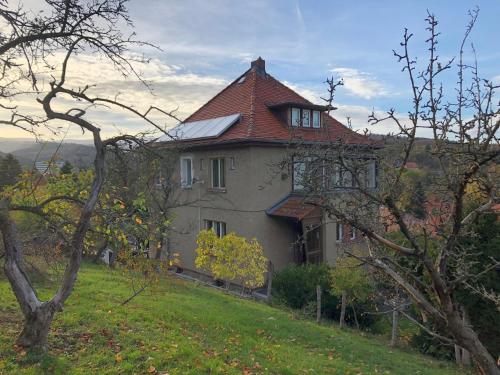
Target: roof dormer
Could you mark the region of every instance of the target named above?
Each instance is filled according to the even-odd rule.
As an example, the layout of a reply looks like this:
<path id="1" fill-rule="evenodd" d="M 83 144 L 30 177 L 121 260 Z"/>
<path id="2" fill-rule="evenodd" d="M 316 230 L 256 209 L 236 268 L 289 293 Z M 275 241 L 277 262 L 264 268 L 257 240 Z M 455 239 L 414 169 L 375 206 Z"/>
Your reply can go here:
<path id="1" fill-rule="evenodd" d="M 276 104 L 268 105 L 269 109 L 280 110 L 285 114 L 286 121 L 288 126 L 300 128 L 319 129 L 322 125 L 322 112 L 326 111 L 327 107 L 319 105 L 289 102 Z"/>

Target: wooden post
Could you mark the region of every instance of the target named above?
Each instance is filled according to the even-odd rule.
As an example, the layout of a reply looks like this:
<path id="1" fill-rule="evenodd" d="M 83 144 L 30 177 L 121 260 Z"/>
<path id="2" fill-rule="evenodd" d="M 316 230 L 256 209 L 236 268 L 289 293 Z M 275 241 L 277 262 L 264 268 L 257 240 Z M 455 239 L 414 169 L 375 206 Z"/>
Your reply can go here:
<path id="1" fill-rule="evenodd" d="M 320 323 L 321 319 L 321 308 L 322 310 L 321 301 L 321 286 L 319 285 L 316 286 L 317 303 L 316 322 L 319 323 Z"/>
<path id="2" fill-rule="evenodd" d="M 267 302 L 270 303 L 272 298 L 272 278 L 273 280 L 274 267 L 271 261 L 268 262 L 267 282 Z"/>
<path id="3" fill-rule="evenodd" d="M 398 323 L 399 313 L 397 309 L 395 309 L 393 310 L 392 319 L 392 326 L 391 339 L 390 346 L 393 347 L 397 345 L 397 339 Z"/>
<path id="4" fill-rule="evenodd" d="M 340 328 L 343 328 L 345 325 L 345 318 L 347 299 L 347 295 L 346 291 L 342 291 L 341 303 L 341 307 L 340 324 L 339 322 Z"/>

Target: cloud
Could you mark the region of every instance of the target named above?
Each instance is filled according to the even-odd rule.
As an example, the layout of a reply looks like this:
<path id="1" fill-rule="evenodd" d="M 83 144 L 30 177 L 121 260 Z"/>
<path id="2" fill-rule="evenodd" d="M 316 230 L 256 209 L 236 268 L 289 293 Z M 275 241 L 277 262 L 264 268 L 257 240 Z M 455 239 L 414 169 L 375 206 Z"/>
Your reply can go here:
<path id="1" fill-rule="evenodd" d="M 86 93 L 91 96 L 115 99 L 143 113 L 152 105 L 167 111 L 176 110 L 176 116 L 181 119 L 186 117 L 212 97 L 228 83 L 225 79 L 215 76 L 197 74 L 186 70 L 181 66 L 170 64 L 157 58 L 152 60 L 147 64 L 135 64 L 135 68 L 151 86 L 151 91 L 135 76 L 124 77 L 106 60 L 93 55 L 83 53 L 73 56 L 68 67 L 66 87 L 76 89 L 90 85 Z M 102 129 L 102 136 L 107 137 L 122 133 L 132 134 L 152 130 L 152 126 L 131 113 L 115 107 L 94 107 L 87 110 L 86 118 Z M 15 102 L 20 112 L 43 116 L 41 105 L 37 103 L 35 95 L 16 96 Z M 61 111 L 71 108 L 83 108 L 83 104 L 75 101 L 67 96 L 61 95 L 54 100 L 54 108 Z M 157 112 L 151 116 L 163 129 L 174 125 L 176 121 Z M 57 71 L 49 73 L 41 73 L 40 78 L 41 96 L 47 89 L 51 78 L 50 74 L 57 76 Z M 2 126 L 2 136 L 18 137 L 27 135 L 16 129 Z M 71 126 L 67 137 L 76 138 L 88 138 L 90 134 L 83 134 L 77 126 Z M 64 54 L 60 53 L 51 58 L 56 62 L 61 62 Z M 54 121 L 53 125 L 66 129 L 68 125 L 61 122 Z M 0 115 L 5 118 L 8 114 L 1 110 Z M 42 136 L 49 136 L 48 132 L 40 131 Z"/>
<path id="2" fill-rule="evenodd" d="M 359 70 L 352 68 L 339 67 L 330 70 L 344 80 L 344 88 L 350 92 L 353 95 L 366 99 L 370 99 L 376 97 L 387 96 L 391 94 L 385 86 L 369 73 L 359 71 Z"/>

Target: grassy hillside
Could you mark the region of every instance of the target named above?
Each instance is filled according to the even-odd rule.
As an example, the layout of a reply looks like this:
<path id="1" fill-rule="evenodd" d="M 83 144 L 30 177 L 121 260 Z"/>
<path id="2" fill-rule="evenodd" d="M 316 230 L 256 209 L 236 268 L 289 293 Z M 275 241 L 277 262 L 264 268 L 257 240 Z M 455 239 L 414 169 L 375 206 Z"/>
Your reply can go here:
<path id="1" fill-rule="evenodd" d="M 50 353 L 39 356 L 22 351 L 11 344 L 19 330 L 21 317 L 7 282 L 0 278 L 0 374 L 44 374 L 48 373 L 71 374 L 143 374 L 147 373 L 172 374 L 374 374 L 454 374 L 461 373 L 452 366 L 413 353 L 387 348 L 386 343 L 375 337 L 364 337 L 351 330 L 342 331 L 333 326 L 318 326 L 313 322 L 295 319 L 293 314 L 270 307 L 264 304 L 240 299 L 206 287 L 172 278 L 163 279 L 156 292 L 142 294 L 123 307 L 119 303 L 131 294 L 128 280 L 118 271 L 111 272 L 104 268 L 86 265 L 81 272 L 75 291 L 69 300 L 64 312 L 57 317 L 50 339 Z"/>

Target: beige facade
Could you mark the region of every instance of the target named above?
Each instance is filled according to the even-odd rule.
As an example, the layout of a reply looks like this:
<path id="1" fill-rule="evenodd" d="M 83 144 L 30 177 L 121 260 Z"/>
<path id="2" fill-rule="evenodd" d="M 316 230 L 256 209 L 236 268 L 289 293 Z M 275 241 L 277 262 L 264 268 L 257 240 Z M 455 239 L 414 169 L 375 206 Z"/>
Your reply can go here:
<path id="1" fill-rule="evenodd" d="M 173 195 L 176 208 L 173 209 L 173 227 L 169 237 L 169 252 L 179 254 L 180 266 L 184 269 L 196 271 L 195 261 L 196 238 L 199 231 L 206 228 L 206 220 L 226 223 L 226 233 L 234 232 L 249 239 L 256 238 L 263 247 L 266 256 L 273 264 L 276 270 L 294 262 L 299 262 L 294 244 L 297 240 L 300 233 L 312 228 L 319 228 L 315 233 L 316 239 L 310 243 L 318 252 L 318 260 L 333 263 L 338 255 L 338 244 L 336 236 L 336 223 L 327 220 L 317 213 L 308 217 L 301 221 L 267 215 L 267 210 L 292 192 L 292 177 L 278 168 L 278 164 L 286 158 L 286 148 L 277 146 L 253 146 L 248 145 L 214 149 L 196 149 L 191 152 L 183 152 L 179 159 L 187 158 L 191 159 L 192 186 L 181 187 L 181 172 L 176 173 L 179 188 Z M 212 188 L 212 159 L 224 159 L 225 189 Z"/>

